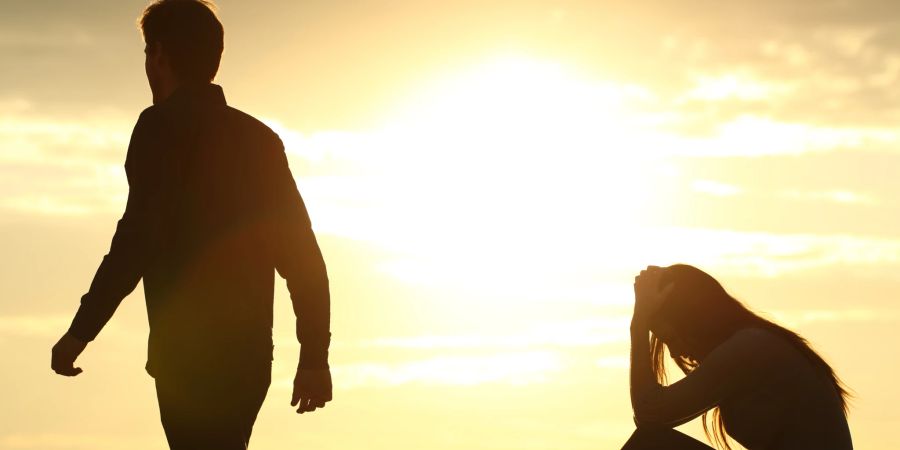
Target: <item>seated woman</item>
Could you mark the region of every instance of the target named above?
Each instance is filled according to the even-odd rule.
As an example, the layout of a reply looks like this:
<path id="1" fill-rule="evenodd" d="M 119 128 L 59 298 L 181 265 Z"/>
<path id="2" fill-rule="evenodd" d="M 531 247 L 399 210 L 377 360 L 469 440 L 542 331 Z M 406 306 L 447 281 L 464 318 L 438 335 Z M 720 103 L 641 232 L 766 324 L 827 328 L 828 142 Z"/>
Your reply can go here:
<path id="1" fill-rule="evenodd" d="M 796 333 L 756 315 L 727 293 L 713 277 L 692 266 L 679 264 L 664 268 L 650 266 L 634 279 L 635 303 L 631 329 L 631 399 L 637 429 L 622 450 L 648 450 L 711 449 L 707 445 L 671 429 L 702 415 L 707 439 L 729 450 L 726 434 L 750 450 L 812 449 L 823 450 L 853 449 L 846 417 L 848 393 L 831 367 Z M 666 347 L 676 364 L 687 376 L 675 383 L 666 385 L 664 352 Z M 712 439 L 705 419 L 711 409 L 714 424 Z"/>

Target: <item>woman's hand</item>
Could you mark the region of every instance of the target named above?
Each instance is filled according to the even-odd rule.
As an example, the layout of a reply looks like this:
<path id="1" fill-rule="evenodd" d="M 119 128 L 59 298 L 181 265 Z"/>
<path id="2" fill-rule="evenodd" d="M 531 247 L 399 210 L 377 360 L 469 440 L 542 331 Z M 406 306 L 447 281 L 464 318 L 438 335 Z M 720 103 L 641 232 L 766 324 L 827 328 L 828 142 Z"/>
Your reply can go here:
<path id="1" fill-rule="evenodd" d="M 670 283 L 663 289 L 659 289 L 659 283 L 663 270 L 660 266 L 648 266 L 646 269 L 641 271 L 639 275 L 635 277 L 634 289 L 635 295 L 635 302 L 633 316 L 633 321 L 642 324 L 646 324 L 650 316 L 656 312 L 671 293 L 674 287 L 674 283 Z"/>

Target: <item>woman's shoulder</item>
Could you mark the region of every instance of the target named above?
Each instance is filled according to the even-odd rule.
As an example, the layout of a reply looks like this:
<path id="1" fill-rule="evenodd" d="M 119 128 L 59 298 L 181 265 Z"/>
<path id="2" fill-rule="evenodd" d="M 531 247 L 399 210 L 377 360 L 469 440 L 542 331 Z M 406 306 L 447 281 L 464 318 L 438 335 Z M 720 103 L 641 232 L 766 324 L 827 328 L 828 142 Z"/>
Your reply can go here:
<path id="1" fill-rule="evenodd" d="M 749 325 L 744 327 L 740 328 L 735 332 L 735 336 L 742 336 L 746 338 L 750 338 L 763 339 L 770 338 L 777 335 L 775 333 L 772 329 L 759 325 Z"/>
<path id="2" fill-rule="evenodd" d="M 775 330 L 767 327 L 753 325 L 741 328 L 736 331 L 729 340 L 733 340 L 737 342 L 741 342 L 752 343 L 758 345 L 778 345 L 789 344 L 789 342 Z"/>
<path id="3" fill-rule="evenodd" d="M 800 362 L 805 360 L 803 356 L 794 346 L 786 336 L 780 334 L 776 329 L 760 326 L 748 326 L 738 330 L 725 342 L 732 351 L 742 354 L 751 359 L 764 359 L 771 363 L 777 362 L 783 364 L 793 360 Z"/>
<path id="4" fill-rule="evenodd" d="M 777 344 L 778 337 L 771 331 L 761 327 L 755 326 L 748 326 L 737 330 L 723 342 L 723 345 L 734 348 L 753 347 L 757 347 L 763 345 L 773 345 Z"/>
<path id="5" fill-rule="evenodd" d="M 790 358 L 792 351 L 790 342 L 774 330 L 758 326 L 749 326 L 737 330 L 710 354 L 715 358 L 736 359 L 746 359 L 746 363 L 763 358 L 768 360 Z"/>

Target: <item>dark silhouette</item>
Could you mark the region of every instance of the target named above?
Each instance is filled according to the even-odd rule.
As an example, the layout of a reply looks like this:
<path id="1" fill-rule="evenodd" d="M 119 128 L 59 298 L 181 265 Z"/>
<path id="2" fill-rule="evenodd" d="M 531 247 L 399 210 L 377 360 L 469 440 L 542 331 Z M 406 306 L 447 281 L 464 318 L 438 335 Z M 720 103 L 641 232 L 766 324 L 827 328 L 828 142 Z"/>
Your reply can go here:
<path id="1" fill-rule="evenodd" d="M 631 329 L 631 398 L 637 430 L 622 450 L 653 449 L 701 449 L 710 447 L 671 429 L 702 415 L 707 439 L 729 450 L 728 435 L 750 450 L 759 449 L 781 450 L 806 448 L 844 450 L 853 448 L 846 418 L 848 393 L 831 367 L 797 334 L 755 314 L 730 295 L 714 278 L 693 266 L 679 264 L 664 268 L 650 266 L 635 278 L 635 306 Z M 666 386 L 665 349 L 686 376 L 681 381 Z M 712 438 L 705 420 L 710 409 L 713 413 Z"/>
<path id="2" fill-rule="evenodd" d="M 695 439 L 670 428 L 644 426 L 638 428 L 631 436 L 624 446 L 623 450 L 639 449 L 640 450 L 711 450 L 711 447 Z"/>
<path id="3" fill-rule="evenodd" d="M 223 49 L 223 28 L 209 3 L 197 0 L 159 0 L 146 8 L 140 22 L 146 44 L 146 69 L 154 104 L 141 113 L 133 132 L 125 163 L 129 187 L 127 205 L 112 242 L 67 332 L 52 349 L 52 368 L 61 375 L 74 376 L 82 371 L 73 364 L 88 342 L 94 339 L 122 301 L 143 277 L 150 330 L 146 370 L 155 380 L 162 423 L 171 449 L 244 449 L 248 444 L 252 427 L 271 382 L 274 271 L 286 279 L 297 320 L 296 334 L 302 346 L 291 403 L 301 413 L 321 408 L 332 398 L 328 361 L 330 305 L 326 268 L 304 204 L 291 174 L 280 138 L 258 120 L 227 105 L 221 87 L 212 84 Z"/>

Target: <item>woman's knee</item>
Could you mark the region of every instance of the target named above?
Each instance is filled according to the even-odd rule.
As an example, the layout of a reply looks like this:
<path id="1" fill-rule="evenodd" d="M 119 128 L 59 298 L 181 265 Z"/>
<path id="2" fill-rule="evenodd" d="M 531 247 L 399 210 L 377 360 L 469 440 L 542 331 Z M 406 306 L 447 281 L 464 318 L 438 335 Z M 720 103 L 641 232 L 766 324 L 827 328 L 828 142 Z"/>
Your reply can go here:
<path id="1" fill-rule="evenodd" d="M 629 439 L 622 448 L 622 450 L 710 450 L 710 447 L 690 437 L 671 428 L 659 427 L 638 427 L 633 433 Z"/>

